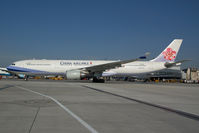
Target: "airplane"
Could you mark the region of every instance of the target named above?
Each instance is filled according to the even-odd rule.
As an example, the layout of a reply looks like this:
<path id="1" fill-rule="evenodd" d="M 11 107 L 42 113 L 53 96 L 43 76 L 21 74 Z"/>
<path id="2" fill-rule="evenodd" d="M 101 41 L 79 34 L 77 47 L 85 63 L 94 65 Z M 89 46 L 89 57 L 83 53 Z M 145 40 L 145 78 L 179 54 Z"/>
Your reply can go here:
<path id="1" fill-rule="evenodd" d="M 11 76 L 11 74 L 7 72 L 6 73 L 7 69 L 5 68 L 0 68 L 0 76 Z"/>
<path id="2" fill-rule="evenodd" d="M 141 74 L 145 74 L 165 69 L 172 67 L 172 66 L 181 65 L 181 63 L 186 61 L 188 60 L 183 60 L 176 62 L 175 61 L 177 55 L 183 40 L 181 39 L 174 39 L 168 46 L 165 50 L 164 50 L 154 59 L 147 61 L 141 61 L 141 59 L 145 59 L 149 54 L 150 53 L 147 53 L 143 56 L 134 59 L 118 61 L 95 60 L 44 60 L 46 59 L 40 60 L 27 60 L 17 61 L 15 62 L 11 65 L 7 67 L 8 72 L 18 74 L 22 74 L 26 75 L 26 81 L 28 78 L 28 76 L 43 75 L 41 76 L 50 75 L 62 75 L 66 77 L 66 79 L 75 80 L 86 78 L 92 78 L 94 83 L 95 82 L 104 82 L 104 81 L 103 77 L 110 76 L 133 76 Z"/>
<path id="3" fill-rule="evenodd" d="M 21 79 L 25 78 L 26 77 L 22 74 L 18 74 L 12 73 L 10 72 L 9 74 L 9 70 L 8 72 L 7 68 L 1 68 L 0 66 L 0 76 L 16 76 Z"/>

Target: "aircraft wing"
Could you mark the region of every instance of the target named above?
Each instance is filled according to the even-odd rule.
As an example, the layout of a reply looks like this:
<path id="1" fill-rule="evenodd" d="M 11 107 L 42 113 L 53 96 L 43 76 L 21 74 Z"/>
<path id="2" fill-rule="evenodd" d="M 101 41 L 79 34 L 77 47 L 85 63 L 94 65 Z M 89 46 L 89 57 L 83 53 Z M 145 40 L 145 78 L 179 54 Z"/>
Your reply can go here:
<path id="1" fill-rule="evenodd" d="M 83 68 L 83 70 L 85 70 L 89 72 L 102 72 L 109 69 L 113 69 L 117 67 L 121 67 L 122 65 L 123 64 L 124 64 L 136 61 L 142 59 L 146 59 L 146 56 L 150 55 L 148 54 L 150 53 L 146 53 L 145 55 L 135 59 L 125 60 L 121 61 L 117 61 L 109 63 L 102 64 L 89 67 Z"/>

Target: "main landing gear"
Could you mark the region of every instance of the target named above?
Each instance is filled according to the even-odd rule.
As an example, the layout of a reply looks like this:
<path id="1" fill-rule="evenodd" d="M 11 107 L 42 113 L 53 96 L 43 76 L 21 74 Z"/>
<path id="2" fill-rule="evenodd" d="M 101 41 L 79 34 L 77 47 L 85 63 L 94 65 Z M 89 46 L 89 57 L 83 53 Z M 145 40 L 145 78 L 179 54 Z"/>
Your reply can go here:
<path id="1" fill-rule="evenodd" d="M 104 83 L 105 81 L 105 80 L 100 78 L 94 77 L 93 80 L 94 83 Z"/>
<path id="2" fill-rule="evenodd" d="M 25 75 L 24 80 L 27 81 L 28 81 L 29 77 L 30 76 Z"/>

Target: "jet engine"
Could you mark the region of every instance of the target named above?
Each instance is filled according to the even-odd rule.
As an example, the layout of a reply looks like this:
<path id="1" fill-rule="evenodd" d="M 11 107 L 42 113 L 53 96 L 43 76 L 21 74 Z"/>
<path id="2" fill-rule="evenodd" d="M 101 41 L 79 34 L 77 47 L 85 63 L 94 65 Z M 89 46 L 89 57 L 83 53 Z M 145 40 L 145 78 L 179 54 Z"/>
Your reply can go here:
<path id="1" fill-rule="evenodd" d="M 68 70 L 70 71 L 66 71 L 66 78 L 70 80 L 77 80 L 87 77 L 87 75 L 84 71 L 78 70 Z"/>

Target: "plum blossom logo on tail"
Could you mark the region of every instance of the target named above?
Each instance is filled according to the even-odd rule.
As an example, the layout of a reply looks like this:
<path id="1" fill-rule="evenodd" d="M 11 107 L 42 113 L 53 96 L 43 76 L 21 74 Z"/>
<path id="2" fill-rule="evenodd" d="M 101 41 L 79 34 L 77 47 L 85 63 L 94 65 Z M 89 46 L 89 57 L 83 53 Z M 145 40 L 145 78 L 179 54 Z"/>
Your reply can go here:
<path id="1" fill-rule="evenodd" d="M 168 48 L 163 52 L 161 53 L 164 55 L 164 59 L 171 61 L 175 59 L 176 57 L 176 50 L 175 52 L 172 48 Z"/>

